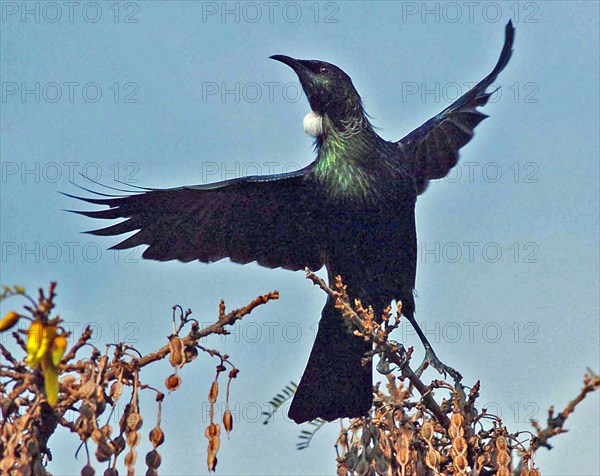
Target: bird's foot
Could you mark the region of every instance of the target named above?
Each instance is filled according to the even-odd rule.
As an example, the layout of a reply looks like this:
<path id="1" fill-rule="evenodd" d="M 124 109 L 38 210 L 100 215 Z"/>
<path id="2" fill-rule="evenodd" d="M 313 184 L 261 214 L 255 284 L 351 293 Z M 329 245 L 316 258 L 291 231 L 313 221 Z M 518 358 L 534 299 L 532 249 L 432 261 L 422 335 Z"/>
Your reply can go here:
<path id="1" fill-rule="evenodd" d="M 457 384 L 459 382 L 462 380 L 462 375 L 457 371 L 441 362 L 431 347 L 426 347 L 426 353 L 422 363 L 415 371 L 416 375 L 420 377 L 426 368 L 430 366 L 437 370 L 441 374 L 443 374 L 445 378 L 447 374 L 451 376 Z"/>
<path id="2" fill-rule="evenodd" d="M 400 362 L 396 359 L 385 351 L 380 353 L 380 359 L 376 367 L 377 370 L 380 374 L 385 375 L 391 373 L 394 369 L 391 368 L 390 363 L 393 360 L 396 365 L 403 367 L 407 364 L 409 360 L 408 355 L 403 345 L 394 341 L 389 340 L 389 342 L 395 350 L 396 355 L 400 356 Z"/>

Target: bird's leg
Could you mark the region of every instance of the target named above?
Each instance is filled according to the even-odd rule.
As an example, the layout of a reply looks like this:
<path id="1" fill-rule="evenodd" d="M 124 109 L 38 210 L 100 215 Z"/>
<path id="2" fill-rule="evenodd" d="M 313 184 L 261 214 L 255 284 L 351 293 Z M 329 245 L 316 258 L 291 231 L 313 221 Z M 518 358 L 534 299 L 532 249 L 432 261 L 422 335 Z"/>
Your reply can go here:
<path id="1" fill-rule="evenodd" d="M 406 316 L 415 330 L 425 348 L 425 356 L 422 362 L 415 372 L 420 377 L 425 369 L 430 365 L 444 375 L 448 374 L 458 383 L 462 379 L 462 375 L 457 371 L 441 362 L 435 353 L 431 345 L 412 314 Z"/>

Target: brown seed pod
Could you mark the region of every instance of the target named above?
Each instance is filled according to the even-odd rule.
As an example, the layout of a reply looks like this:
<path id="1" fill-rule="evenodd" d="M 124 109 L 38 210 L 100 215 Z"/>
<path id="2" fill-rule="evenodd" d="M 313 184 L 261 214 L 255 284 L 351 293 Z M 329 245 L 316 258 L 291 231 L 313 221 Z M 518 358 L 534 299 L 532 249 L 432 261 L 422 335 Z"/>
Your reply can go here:
<path id="1" fill-rule="evenodd" d="M 186 362 L 190 362 L 196 359 L 198 355 L 198 349 L 194 346 L 189 345 L 185 347 L 184 352 Z"/>
<path id="2" fill-rule="evenodd" d="M 114 452 L 113 448 L 105 442 L 100 442 L 95 453 L 96 458 L 100 463 L 108 461 L 112 456 Z"/>
<path id="3" fill-rule="evenodd" d="M 503 436 L 499 436 L 496 440 L 496 447 L 500 450 L 505 451 L 508 447 L 508 443 L 505 437 Z"/>
<path id="4" fill-rule="evenodd" d="M 82 397 L 86 399 L 90 397 L 95 393 L 96 387 L 95 383 L 91 380 L 87 380 L 80 388 L 80 392 Z"/>
<path id="5" fill-rule="evenodd" d="M 419 432 L 421 437 L 425 440 L 429 442 L 432 438 L 434 433 L 434 428 L 430 421 L 426 421 L 421 428 Z"/>
<path id="6" fill-rule="evenodd" d="M 141 438 L 140 433 L 139 433 L 135 431 L 131 431 L 133 432 L 128 432 L 126 435 L 126 439 L 127 443 L 130 448 L 136 447 L 138 445 Z"/>
<path id="7" fill-rule="evenodd" d="M 169 338 L 169 345 L 168 343 L 169 351 L 169 361 L 172 366 L 176 368 L 180 368 L 185 362 L 184 348 L 182 339 L 176 335 L 170 335 Z"/>
<path id="8" fill-rule="evenodd" d="M 165 384 L 167 389 L 171 391 L 177 390 L 180 387 L 181 383 L 181 378 L 176 374 L 172 374 L 166 379 L 166 383 Z"/>
<path id="9" fill-rule="evenodd" d="M 139 430 L 142 426 L 143 422 L 143 420 L 139 413 L 135 412 L 133 412 L 128 416 L 127 421 L 127 429 L 130 431 L 135 431 Z"/>
<path id="10" fill-rule="evenodd" d="M 118 455 L 125 449 L 126 445 L 125 439 L 122 435 L 118 435 L 113 441 L 113 443 L 115 447 L 115 454 Z"/>
<path id="11" fill-rule="evenodd" d="M 224 413 L 223 416 L 223 424 L 226 431 L 228 437 L 233 428 L 233 420 L 231 412 L 228 408 Z"/>
<path id="12" fill-rule="evenodd" d="M 112 433 L 113 429 L 110 425 L 106 424 L 100 428 L 100 430 L 104 436 L 106 438 L 110 438 L 110 437 Z"/>
<path id="13" fill-rule="evenodd" d="M 122 393 L 123 389 L 123 383 L 119 380 L 118 380 L 112 383 L 109 393 L 109 395 L 113 401 L 114 401 L 118 400 Z"/>
<path id="14" fill-rule="evenodd" d="M 156 426 L 150 433 L 149 435 L 149 439 L 153 446 L 155 448 L 163 444 L 164 442 L 164 433 L 160 427 Z"/>
<path id="15" fill-rule="evenodd" d="M 157 450 L 153 450 L 149 452 L 148 452 L 145 459 L 146 463 L 147 466 L 152 469 L 155 469 L 159 467 L 161 463 L 161 457 Z"/>
<path id="16" fill-rule="evenodd" d="M 89 419 L 90 418 L 95 417 L 96 411 L 96 404 L 90 401 L 85 401 L 80 405 L 79 412 L 82 416 Z"/>
<path id="17" fill-rule="evenodd" d="M 209 392 L 208 399 L 210 403 L 214 403 L 216 401 L 218 394 L 218 381 L 216 380 L 214 381 L 213 381 Z"/>
<path id="18" fill-rule="evenodd" d="M 95 475 L 95 471 L 93 467 L 88 463 L 87 465 L 82 468 L 81 472 L 81 476 L 93 476 Z"/>
<path id="19" fill-rule="evenodd" d="M 466 453 L 467 449 L 467 445 L 466 440 L 462 437 L 458 437 L 452 441 L 452 447 L 457 454 L 462 454 Z"/>
<path id="20" fill-rule="evenodd" d="M 133 468 L 137 459 L 137 453 L 135 450 L 131 450 L 126 456 L 124 461 L 126 466 L 132 468 Z"/>

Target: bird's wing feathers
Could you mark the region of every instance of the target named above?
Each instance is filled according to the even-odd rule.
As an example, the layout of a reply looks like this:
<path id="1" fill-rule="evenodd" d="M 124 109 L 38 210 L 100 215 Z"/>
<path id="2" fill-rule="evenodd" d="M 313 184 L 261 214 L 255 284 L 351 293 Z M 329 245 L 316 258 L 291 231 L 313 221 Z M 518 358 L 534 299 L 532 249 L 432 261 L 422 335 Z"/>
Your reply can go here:
<path id="1" fill-rule="evenodd" d="M 112 236 L 139 230 L 133 235 L 113 247 L 113 249 L 124 249 L 142 245 L 150 245 L 143 254 L 144 258 L 165 261 L 169 260 L 213 262 L 226 257 L 237 263 L 257 262 L 265 267 L 297 270 L 306 268 L 317 269 L 322 266 L 321 247 L 319 243 L 320 221 L 318 200 L 311 191 L 310 182 L 304 180 L 305 170 L 294 173 L 263 177 L 249 177 L 212 184 L 161 190 L 155 189 L 137 194 L 107 198 L 92 198 L 74 197 L 93 204 L 109 206 L 107 210 L 75 212 L 89 217 L 105 219 L 127 218 L 109 227 L 87 232 L 99 236 Z"/>
<path id="2" fill-rule="evenodd" d="M 406 136 L 397 143 L 403 150 L 406 159 L 412 167 L 415 173 L 418 193 L 421 194 L 426 189 L 429 180 L 443 178 L 457 162 L 459 149 L 468 143 L 474 135 L 474 128 L 484 119 L 488 116 L 475 109 L 487 103 L 492 93 L 486 93 L 486 89 L 493 83 L 498 75 L 506 66 L 511 56 L 514 37 L 514 28 L 510 20 L 506 27 L 504 45 L 499 59 L 492 72 L 475 86 L 436 116 Z"/>

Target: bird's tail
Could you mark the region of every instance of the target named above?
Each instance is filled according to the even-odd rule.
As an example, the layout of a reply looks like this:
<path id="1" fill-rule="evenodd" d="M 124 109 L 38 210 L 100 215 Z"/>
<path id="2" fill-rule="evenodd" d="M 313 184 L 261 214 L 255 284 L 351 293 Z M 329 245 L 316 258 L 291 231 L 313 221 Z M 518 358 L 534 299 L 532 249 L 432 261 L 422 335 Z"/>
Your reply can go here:
<path id="1" fill-rule="evenodd" d="M 309 421 L 319 418 L 330 421 L 344 417 L 356 417 L 366 415 L 372 403 L 372 364 L 362 366 L 361 361 L 365 354 L 371 349 L 371 345 L 360 337 L 353 335 L 348 326 L 335 308 L 332 300 L 328 299 L 321 318 L 317 335 L 305 370 L 289 410 L 289 417 L 298 423 Z"/>

